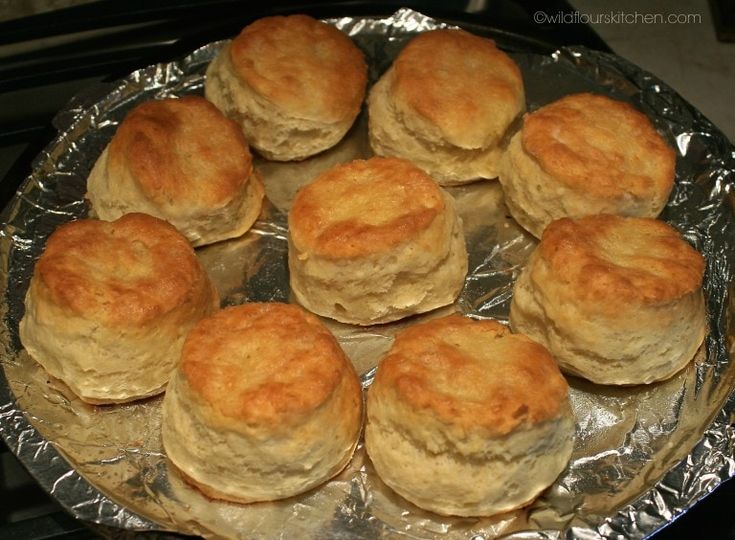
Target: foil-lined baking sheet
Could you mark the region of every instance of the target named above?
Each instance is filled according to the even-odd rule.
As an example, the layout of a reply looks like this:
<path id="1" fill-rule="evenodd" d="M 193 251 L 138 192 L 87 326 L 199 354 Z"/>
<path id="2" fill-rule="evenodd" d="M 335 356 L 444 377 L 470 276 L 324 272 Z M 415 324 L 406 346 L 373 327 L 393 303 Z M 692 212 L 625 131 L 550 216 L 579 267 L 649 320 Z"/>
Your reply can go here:
<path id="1" fill-rule="evenodd" d="M 490 538 L 498 536 L 519 539 L 644 537 L 670 522 L 727 478 L 735 475 L 732 418 L 735 399 L 729 398 L 735 375 L 730 359 L 732 342 L 730 286 L 735 258 L 735 222 L 732 209 L 735 155 L 725 136 L 665 84 L 617 56 L 578 48 L 566 48 L 549 55 L 512 52 L 523 72 L 530 111 L 573 91 L 597 91 L 629 102 L 645 112 L 678 153 L 676 187 L 662 218 L 676 226 L 706 257 L 705 292 L 708 300 L 709 336 L 690 367 L 666 382 L 631 388 L 602 387 L 571 377 L 571 397 L 577 425 L 576 445 L 569 467 L 542 496 L 527 508 L 486 519 L 446 518 L 416 508 L 381 484 L 361 446 L 346 471 L 325 485 L 299 497 L 272 503 L 239 505 L 209 500 L 184 482 L 168 465 L 160 441 L 160 397 L 121 406 L 88 406 L 43 372 L 21 348 L 17 332 L 28 282 L 48 235 L 60 224 L 86 215 L 85 184 L 89 171 L 127 111 L 145 99 L 202 93 L 205 68 L 222 44 L 214 42 L 179 61 L 145 68 L 114 84 L 78 96 L 56 119 L 59 135 L 34 161 L 33 171 L 3 214 L 0 235 L 0 278 L 3 284 L 0 392 L 0 429 L 7 443 L 46 490 L 77 518 L 116 528 L 141 531 L 168 530 L 213 537 L 258 538 Z M 402 322 L 363 329 L 326 320 L 368 386 L 378 360 L 390 345 L 395 331 L 420 319 L 457 311 L 479 318 L 494 317 L 506 322 L 513 281 L 536 242 L 509 218 L 498 182 L 488 181 L 450 189 L 464 222 L 470 269 L 464 290 L 454 306 Z M 241 238 L 199 249 L 198 254 L 221 292 L 224 304 L 290 300 L 287 269 L 286 212 L 297 189 L 333 164 L 369 156 L 365 112 L 337 148 L 297 164 L 257 161 L 270 200 L 252 231 Z M 373 83 L 414 33 L 444 26 L 405 8 L 386 18 L 345 18 L 328 21 L 351 35 L 368 59 Z"/>

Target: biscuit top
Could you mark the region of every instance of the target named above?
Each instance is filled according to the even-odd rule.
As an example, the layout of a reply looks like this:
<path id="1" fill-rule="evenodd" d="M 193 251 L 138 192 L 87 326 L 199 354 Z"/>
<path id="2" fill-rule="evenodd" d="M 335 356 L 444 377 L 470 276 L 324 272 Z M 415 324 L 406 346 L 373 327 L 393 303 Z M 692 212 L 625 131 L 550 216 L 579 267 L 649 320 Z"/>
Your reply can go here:
<path id="1" fill-rule="evenodd" d="M 541 259 L 546 262 L 565 294 L 573 295 L 595 310 L 620 310 L 627 306 L 634 308 L 641 304 L 660 304 L 676 300 L 701 288 L 705 264 L 703 257 L 679 236 L 677 231 L 662 221 L 649 218 L 631 218 L 612 215 L 597 215 L 578 219 L 564 218 L 553 222 L 545 229 L 538 249 Z"/>
<path id="2" fill-rule="evenodd" d="M 409 162 L 398 158 L 377 158 L 358 160 L 331 168 L 299 191 L 289 214 L 289 228 L 293 244 L 300 251 L 334 259 L 359 257 L 387 250 L 413 238 L 428 228 L 445 207 L 441 189 L 427 174 Z"/>
<path id="3" fill-rule="evenodd" d="M 347 384 L 353 384 L 356 399 L 360 399 L 359 383 L 352 366 L 330 332 L 312 315 L 293 305 L 274 303 L 250 303 L 224 309 L 199 322 L 188 335 L 182 353 L 181 370 L 194 396 L 221 417 L 254 426 L 262 426 L 270 430 L 299 423 L 327 401 L 347 377 Z"/>
<path id="4" fill-rule="evenodd" d="M 520 71 L 511 58 L 496 48 L 492 40 L 476 36 L 461 30 L 436 30 L 420 34 L 411 40 L 394 62 L 392 88 L 394 98 L 399 105 L 421 116 L 437 127 L 444 139 L 455 146 L 472 149 L 483 148 L 495 143 L 500 139 L 512 121 L 525 107 L 523 84 Z"/>
<path id="5" fill-rule="evenodd" d="M 41 294 L 47 295 L 52 304 L 79 316 L 115 326 L 132 327 L 145 324 L 167 313 L 189 299 L 202 289 L 211 287 L 208 278 L 202 269 L 188 240 L 167 222 L 144 214 L 127 214 L 113 222 L 85 219 L 62 225 L 52 233 L 36 266 L 34 279 L 41 279 Z"/>
<path id="6" fill-rule="evenodd" d="M 604 96 L 584 93 L 566 96 L 527 115 L 522 130 L 522 144 L 525 151 L 533 157 L 544 171 L 570 187 L 600 197 L 608 198 L 629 197 L 648 199 L 656 199 L 669 194 L 673 186 L 675 170 L 675 153 L 655 130 L 646 116 L 627 104 Z"/>
<path id="7" fill-rule="evenodd" d="M 464 433 L 481 428 L 493 436 L 504 436 L 524 423 L 535 424 L 553 419 L 564 413 L 568 397 L 568 386 L 551 354 L 541 345 L 520 334 L 511 334 L 507 328 L 492 320 L 473 320 L 457 314 L 412 326 L 398 334 L 390 351 L 380 364 L 371 391 L 391 392 L 395 398 L 414 412 L 427 414 L 444 424 L 459 427 Z"/>
<path id="8" fill-rule="evenodd" d="M 128 171 L 146 198 L 162 208 L 185 206 L 206 209 L 225 206 L 241 193 L 252 172 L 252 159 L 248 146 L 240 129 L 234 122 L 224 117 L 215 106 L 199 96 L 189 96 L 178 99 L 151 100 L 143 103 L 132 110 L 120 125 L 109 146 L 108 175 L 113 179 L 121 177 Z"/>
<path id="9" fill-rule="evenodd" d="M 347 36 L 335 28 L 305 15 L 265 17 L 247 26 L 233 41 L 229 50 L 230 59 L 238 77 L 255 91 L 290 116 L 330 123 L 351 120 L 358 112 L 364 97 L 367 75 L 367 67 L 362 53 Z"/>

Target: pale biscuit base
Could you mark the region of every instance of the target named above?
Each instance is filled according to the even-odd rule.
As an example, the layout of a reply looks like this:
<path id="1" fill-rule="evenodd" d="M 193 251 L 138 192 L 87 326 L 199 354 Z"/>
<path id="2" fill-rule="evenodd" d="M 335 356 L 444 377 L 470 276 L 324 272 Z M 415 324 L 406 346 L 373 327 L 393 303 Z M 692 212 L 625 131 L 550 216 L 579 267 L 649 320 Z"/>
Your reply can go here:
<path id="1" fill-rule="evenodd" d="M 383 482 L 413 504 L 441 515 L 460 516 L 482 516 L 493 515 L 519 508 L 535 500 L 539 494 L 551 485 L 568 463 L 573 445 L 574 422 L 570 410 L 562 418 L 493 440 L 487 451 L 473 455 L 466 455 L 455 450 L 439 453 L 429 451 L 423 444 L 396 425 L 374 419 L 382 416 L 378 408 L 367 425 L 365 437 L 371 459 Z"/>
<path id="2" fill-rule="evenodd" d="M 695 355 L 706 335 L 706 316 L 704 298 L 701 290 L 671 302 L 636 310 L 621 309 L 616 317 L 590 317 L 583 307 L 567 302 L 556 305 L 549 305 L 544 285 L 538 285 L 537 258 L 533 256 L 516 281 L 510 314 L 511 328 L 529 336 L 548 347 L 564 372 L 587 379 L 598 384 L 615 385 L 647 384 L 667 379 L 686 367 Z"/>
<path id="3" fill-rule="evenodd" d="M 286 437 L 269 437 L 267 433 L 259 433 L 257 428 L 245 429 L 214 425 L 181 376 L 175 375 L 169 383 L 163 405 L 162 439 L 167 456 L 182 474 L 185 480 L 211 498 L 243 503 L 276 500 L 297 495 L 312 489 L 341 472 L 350 461 L 357 443 L 357 432 L 351 433 L 349 442 L 339 439 L 316 441 L 313 436 L 334 429 L 334 416 L 340 413 L 334 408 L 345 405 L 338 401 L 318 412 Z"/>
<path id="4" fill-rule="evenodd" d="M 29 355 L 54 377 L 62 381 L 85 402 L 92 404 L 126 403 L 159 394 L 164 391 L 180 355 L 186 334 L 196 320 L 182 324 L 173 316 L 159 322 L 160 327 L 154 331 L 150 328 L 122 329 L 108 328 L 90 320 L 74 317 L 53 306 L 38 304 L 38 282 L 32 282 L 25 301 L 26 311 L 20 325 L 20 339 Z M 219 306 L 213 301 L 200 311 L 202 317 Z"/>

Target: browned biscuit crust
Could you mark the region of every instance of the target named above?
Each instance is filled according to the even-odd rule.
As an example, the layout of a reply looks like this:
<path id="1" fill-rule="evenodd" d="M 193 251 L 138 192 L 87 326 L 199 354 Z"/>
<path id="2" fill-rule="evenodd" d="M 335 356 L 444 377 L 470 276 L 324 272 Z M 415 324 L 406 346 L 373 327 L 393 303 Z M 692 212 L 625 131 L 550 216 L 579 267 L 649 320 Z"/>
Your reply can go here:
<path id="1" fill-rule="evenodd" d="M 537 424 L 557 417 L 567 404 L 568 387 L 553 358 L 544 347 L 522 335 L 512 334 L 509 329 L 493 320 L 473 320 L 457 314 L 412 326 L 398 335 L 389 353 L 381 362 L 370 394 L 388 393 L 387 399 L 397 400 L 417 415 L 415 421 L 425 414 L 437 422 L 468 433 L 480 431 L 494 437 L 506 435 L 523 424 Z"/>
<path id="2" fill-rule="evenodd" d="M 385 251 L 410 240 L 429 227 L 435 218 L 444 211 L 445 206 L 440 189 L 427 174 L 407 161 L 394 158 L 373 158 L 369 160 L 358 160 L 332 168 L 299 191 L 289 214 L 289 228 L 292 240 L 297 249 L 331 259 L 352 258 Z"/>
<path id="3" fill-rule="evenodd" d="M 403 49 L 393 64 L 392 92 L 398 106 L 433 124 L 446 142 L 461 148 L 483 148 L 498 141 L 512 121 L 525 107 L 522 77 L 519 69 L 512 59 L 497 48 L 492 40 L 476 36 L 462 30 L 436 30 L 419 34 Z"/>
<path id="4" fill-rule="evenodd" d="M 203 210 L 225 206 L 241 193 L 252 174 L 252 159 L 247 142 L 237 124 L 223 116 L 216 107 L 203 98 L 196 96 L 188 96 L 177 99 L 152 100 L 143 103 L 131 111 L 120 125 L 109 146 L 108 174 L 119 179 L 130 171 L 139 188 L 147 199 L 161 208 L 180 212 L 189 207 Z"/>
<path id="5" fill-rule="evenodd" d="M 347 36 L 335 28 L 305 15 L 292 15 L 287 17 L 279 16 L 262 18 L 247 26 L 233 41 L 229 51 L 231 61 L 236 73 L 246 84 L 289 116 L 331 123 L 341 122 L 355 117 L 362 103 L 367 79 L 367 69 L 363 55 Z"/>
<path id="6" fill-rule="evenodd" d="M 128 214 L 114 222 L 91 220 L 79 220 L 60 226 L 49 238 L 47 245 L 36 266 L 36 275 L 43 286 L 38 289 L 39 301 L 49 303 L 75 316 L 114 326 L 131 327 L 146 325 L 194 297 L 205 296 L 211 286 L 189 243 L 174 227 L 159 219 L 143 214 Z"/>
<path id="7" fill-rule="evenodd" d="M 590 312 L 620 313 L 633 311 L 640 306 L 663 304 L 691 294 L 700 290 L 705 266 L 703 256 L 683 240 L 675 229 L 660 220 L 644 218 L 627 218 L 611 215 L 599 215 L 575 220 L 567 218 L 552 222 L 545 231 L 538 249 L 541 257 L 555 276 L 566 284 L 563 289 L 566 297 L 583 303 Z"/>
<path id="8" fill-rule="evenodd" d="M 150 100 L 134 108 L 121 123 L 113 139 L 97 160 L 87 180 L 87 197 L 97 218 L 112 221 L 128 213 L 141 212 L 164 219 L 173 225 L 196 246 L 204 245 L 240 236 L 248 230 L 260 215 L 265 189 L 257 171 L 253 169 L 249 147 L 238 125 L 228 119 L 213 105 L 201 97 L 189 96 L 178 99 Z"/>
<path id="9" fill-rule="evenodd" d="M 594 197 L 611 198 L 633 197 L 652 200 L 667 199 L 674 182 L 675 154 L 656 131 L 647 117 L 626 103 L 597 94 L 584 93 L 570 95 L 543 107 L 525 117 L 522 133 L 523 149 L 536 160 L 543 170 L 566 185 L 585 192 Z"/>
<path id="10" fill-rule="evenodd" d="M 182 354 L 181 370 L 193 395 L 218 416 L 253 426 L 257 425 L 272 431 L 286 431 L 312 413 L 331 397 L 346 374 L 353 374 L 354 370 L 333 336 L 316 317 L 293 305 L 273 303 L 253 303 L 221 310 L 194 327 L 187 337 Z M 359 399 L 359 384 L 354 376 L 349 378 L 353 387 L 352 398 Z M 353 403 L 358 412 L 360 403 Z"/>

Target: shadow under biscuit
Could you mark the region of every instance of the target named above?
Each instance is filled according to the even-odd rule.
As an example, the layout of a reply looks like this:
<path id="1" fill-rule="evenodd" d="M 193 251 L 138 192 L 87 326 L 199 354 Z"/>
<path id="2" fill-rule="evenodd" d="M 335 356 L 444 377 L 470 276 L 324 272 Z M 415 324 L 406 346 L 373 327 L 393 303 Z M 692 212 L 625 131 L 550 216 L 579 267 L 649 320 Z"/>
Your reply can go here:
<path id="1" fill-rule="evenodd" d="M 193 485 L 184 474 L 166 458 L 167 485 L 165 490 L 170 501 L 161 501 L 172 512 L 171 517 L 174 522 L 187 525 L 203 536 L 245 539 L 272 537 L 273 531 L 279 531 L 283 538 L 325 538 L 325 532 L 331 529 L 339 508 L 350 504 L 352 489 L 351 484 L 358 473 L 353 466 L 354 458 L 341 473 L 327 482 L 303 494 L 275 501 L 241 504 L 210 498 Z"/>
<path id="2" fill-rule="evenodd" d="M 289 288 L 288 281 L 287 250 L 287 233 L 286 216 L 266 200 L 261 215 L 252 228 L 241 237 L 198 248 L 196 253 L 217 289 L 223 306 L 236 305 L 256 301 L 288 301 Z"/>
<path id="3" fill-rule="evenodd" d="M 362 326 L 344 323 L 323 316 L 317 315 L 326 328 L 334 335 L 352 363 L 365 388 L 369 386 L 376 367 L 388 351 L 397 333 L 408 327 L 418 323 L 441 317 L 460 311 L 459 306 L 455 303 L 423 313 L 409 316 L 399 320 L 387 323 Z M 299 304 L 294 294 L 290 293 L 288 302 L 306 309 Z"/>
<path id="4" fill-rule="evenodd" d="M 281 162 L 268 161 L 259 156 L 255 161 L 255 165 L 261 173 L 264 183 L 267 197 L 278 210 L 287 213 L 298 190 L 315 179 L 324 172 L 339 164 L 347 163 L 356 159 L 366 159 L 372 155 L 367 136 L 367 112 L 363 110 L 345 136 L 336 146 L 321 153 L 301 161 Z"/>

